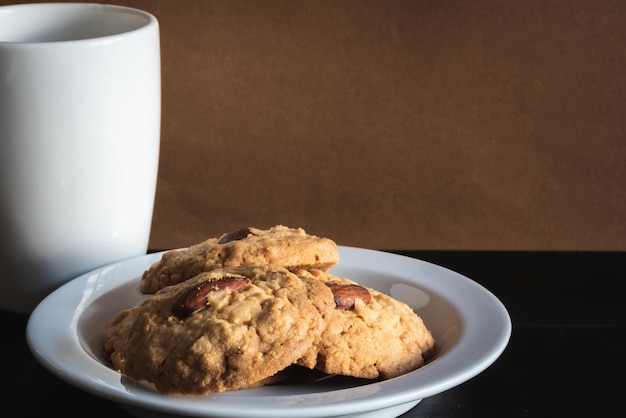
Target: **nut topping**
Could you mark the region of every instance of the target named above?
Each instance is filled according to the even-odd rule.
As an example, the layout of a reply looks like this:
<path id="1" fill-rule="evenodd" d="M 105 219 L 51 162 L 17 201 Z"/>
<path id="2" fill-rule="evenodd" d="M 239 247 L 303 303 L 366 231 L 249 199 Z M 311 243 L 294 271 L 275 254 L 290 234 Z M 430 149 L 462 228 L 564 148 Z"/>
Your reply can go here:
<path id="1" fill-rule="evenodd" d="M 214 292 L 224 290 L 228 290 L 234 292 L 240 289 L 250 281 L 246 278 L 232 277 L 225 277 L 217 280 L 209 280 L 198 283 L 183 293 L 173 304 L 171 310 L 173 315 L 182 319 L 207 306 L 207 296 L 210 292 Z"/>
<path id="2" fill-rule="evenodd" d="M 250 228 L 245 228 L 225 234 L 219 239 L 218 244 L 223 244 L 228 242 L 241 240 L 247 237 L 251 232 Z"/>
<path id="3" fill-rule="evenodd" d="M 355 284 L 328 284 L 334 296 L 334 299 L 337 309 L 342 309 L 346 310 L 353 309 L 356 299 L 361 299 L 367 305 L 371 299 L 371 295 L 368 289 L 362 286 Z"/>

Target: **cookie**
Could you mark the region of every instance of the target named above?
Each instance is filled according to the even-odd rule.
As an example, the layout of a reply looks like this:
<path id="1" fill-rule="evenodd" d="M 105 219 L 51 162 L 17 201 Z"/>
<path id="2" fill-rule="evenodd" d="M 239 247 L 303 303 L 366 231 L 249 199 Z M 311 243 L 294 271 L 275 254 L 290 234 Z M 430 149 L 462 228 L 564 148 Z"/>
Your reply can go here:
<path id="1" fill-rule="evenodd" d="M 217 238 L 211 238 L 185 249 L 166 251 L 161 258 L 143 273 L 140 283 L 140 292 L 150 294 L 170 285 L 182 282 L 204 271 L 210 271 L 218 268 L 245 265 L 261 265 L 272 264 L 282 266 L 290 270 L 311 268 L 326 270 L 338 263 L 339 259 L 338 247 L 333 240 L 308 234 L 301 228 L 290 228 L 279 224 L 266 230 L 251 227 L 225 234 Z"/>
<path id="2" fill-rule="evenodd" d="M 196 395 L 253 387 L 268 384 L 282 370 L 298 361 L 319 338 L 326 326 L 326 316 L 334 311 L 333 293 L 321 281 L 307 277 L 299 277 L 281 266 L 267 265 L 258 267 L 244 267 L 224 268 L 201 273 L 186 281 L 166 287 L 149 297 L 137 306 L 121 311 L 111 319 L 102 335 L 103 354 L 115 370 L 135 380 L 151 382 L 160 393 Z"/>
<path id="3" fill-rule="evenodd" d="M 296 273 L 302 277 L 315 277 L 327 285 L 333 291 L 336 307 L 329 317 L 328 325 L 315 345 L 297 363 L 310 368 L 315 368 L 329 374 L 337 374 L 370 379 L 386 379 L 398 376 L 421 367 L 434 350 L 435 340 L 421 318 L 406 304 L 373 289 L 362 286 L 350 279 L 335 276 L 327 272 L 302 270 Z"/>

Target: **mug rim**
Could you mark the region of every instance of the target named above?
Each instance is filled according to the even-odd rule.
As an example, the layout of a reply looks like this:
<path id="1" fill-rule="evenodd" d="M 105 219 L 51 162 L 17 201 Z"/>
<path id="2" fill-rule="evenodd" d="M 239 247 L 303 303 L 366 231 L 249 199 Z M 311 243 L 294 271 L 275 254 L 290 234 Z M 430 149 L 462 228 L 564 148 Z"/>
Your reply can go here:
<path id="1" fill-rule="evenodd" d="M 108 19 L 112 16 L 119 14 L 135 17 L 134 21 L 126 23 L 126 27 L 105 31 L 96 35 L 85 32 L 81 35 L 77 35 L 47 40 L 40 35 L 41 39 L 38 39 L 34 32 L 20 38 L 11 39 L 11 35 L 7 29 L 8 36 L 6 40 L 1 28 L 0 31 L 0 46 L 51 45 L 60 45 L 84 42 L 99 42 L 141 31 L 146 30 L 154 26 L 158 27 L 158 21 L 154 15 L 144 10 L 126 6 L 110 4 L 79 2 L 75 3 L 65 2 L 53 2 L 49 3 L 26 3 L 0 6 L 0 28 L 4 19 L 10 19 L 14 13 L 24 20 L 35 20 L 44 13 L 56 12 L 54 22 L 49 22 L 49 29 L 62 23 L 64 13 L 75 12 L 82 19 Z M 77 26 L 78 21 L 70 23 Z"/>

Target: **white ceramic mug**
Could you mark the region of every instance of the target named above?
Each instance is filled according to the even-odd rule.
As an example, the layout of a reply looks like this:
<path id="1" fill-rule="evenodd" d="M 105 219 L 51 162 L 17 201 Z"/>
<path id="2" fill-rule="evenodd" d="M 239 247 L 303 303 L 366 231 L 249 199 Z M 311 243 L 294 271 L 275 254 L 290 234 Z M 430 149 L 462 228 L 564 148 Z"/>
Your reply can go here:
<path id="1" fill-rule="evenodd" d="M 147 253 L 156 186 L 160 142 L 161 90 L 159 26 L 156 17 L 144 11 L 120 6 L 83 3 L 44 3 L 0 6 L 0 309 L 28 315 L 43 298 L 64 283 L 88 271 L 107 264 Z"/>

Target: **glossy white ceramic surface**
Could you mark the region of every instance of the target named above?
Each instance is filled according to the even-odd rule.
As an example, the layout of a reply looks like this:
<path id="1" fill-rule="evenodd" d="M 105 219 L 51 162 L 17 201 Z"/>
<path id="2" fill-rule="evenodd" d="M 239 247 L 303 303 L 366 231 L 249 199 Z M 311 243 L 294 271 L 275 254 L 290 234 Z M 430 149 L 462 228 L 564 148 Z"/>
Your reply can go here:
<path id="1" fill-rule="evenodd" d="M 289 385 L 279 385 L 200 396 L 174 396 L 158 394 L 151 385 L 133 381 L 112 370 L 102 357 L 100 351 L 100 337 L 107 321 L 119 310 L 133 306 L 148 296 L 141 294 L 138 288 L 142 272 L 160 258 L 160 253 L 138 257 L 97 269 L 66 284 L 47 297 L 33 312 L 27 325 L 27 340 L 34 355 L 45 367 L 60 378 L 84 390 L 118 403 L 137 416 L 170 418 L 174 416 L 227 417 L 330 417 L 345 416 L 374 417 L 395 417 L 409 410 L 422 400 L 465 382 L 489 367 L 502 353 L 509 341 L 511 330 L 510 318 L 504 305 L 488 290 L 466 277 L 440 266 L 407 257 L 379 251 L 340 246 L 340 262 L 331 272 L 389 294 L 413 307 L 431 330 L 437 342 L 436 355 L 426 365 L 410 373 L 384 381 L 366 381 L 335 376 Z"/>
<path id="2" fill-rule="evenodd" d="M 0 264 L 4 267 L 0 283 L 0 308 L 27 314 L 50 292 L 74 277 L 109 263 L 146 253 L 150 231 L 156 184 L 160 139 L 160 114 L 161 110 L 159 25 L 155 17 L 140 10 L 110 5 L 71 3 L 44 3 L 0 7 L 0 231 Z"/>

